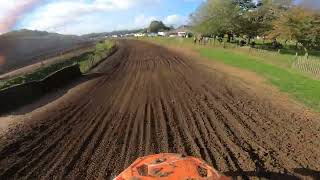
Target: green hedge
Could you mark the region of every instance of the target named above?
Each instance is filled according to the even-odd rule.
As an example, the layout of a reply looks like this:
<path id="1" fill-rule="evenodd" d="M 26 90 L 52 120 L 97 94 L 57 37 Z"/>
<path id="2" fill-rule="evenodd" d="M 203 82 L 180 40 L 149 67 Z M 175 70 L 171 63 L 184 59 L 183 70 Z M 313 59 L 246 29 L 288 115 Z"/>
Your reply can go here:
<path id="1" fill-rule="evenodd" d="M 108 57 L 111 52 L 114 51 L 115 46 L 114 42 L 106 40 L 106 41 L 96 44 L 95 51 L 87 56 L 88 57 L 83 58 L 83 60 L 79 61 L 80 67 L 80 69 L 82 73 L 86 73 L 89 71 L 103 60 L 107 57 Z"/>

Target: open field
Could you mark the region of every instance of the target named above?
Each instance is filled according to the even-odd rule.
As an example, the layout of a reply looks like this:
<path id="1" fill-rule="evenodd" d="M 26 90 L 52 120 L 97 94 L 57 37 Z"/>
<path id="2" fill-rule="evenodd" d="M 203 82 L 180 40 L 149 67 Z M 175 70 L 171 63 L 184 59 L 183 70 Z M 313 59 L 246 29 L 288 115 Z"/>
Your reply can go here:
<path id="1" fill-rule="evenodd" d="M 39 31 L 24 30 L 20 30 L 0 35 L 0 57 L 2 57 L 0 64 L 0 75 L 33 64 L 43 61 L 55 56 L 59 55 L 85 47 L 91 46 L 92 42 L 87 39 L 77 36 L 69 35 L 64 35 Z"/>
<path id="2" fill-rule="evenodd" d="M 218 45 L 212 46 L 194 45 L 191 41 L 191 39 L 184 40 L 184 39 L 153 38 L 145 39 L 165 46 L 177 46 L 187 48 L 190 50 L 194 50 L 204 57 L 217 61 L 222 62 L 228 65 L 255 72 L 265 78 L 270 83 L 276 86 L 282 91 L 290 94 L 293 98 L 318 111 L 320 111 L 320 81 L 316 79 L 316 77 L 304 71 L 303 72 L 304 66 L 301 66 L 301 69 L 291 69 L 295 59 L 295 56 L 286 54 L 280 54 L 268 52 L 257 53 L 257 50 L 250 50 L 247 48 L 225 48 L 225 49 Z M 310 68 L 310 72 L 313 71 L 314 68 Z M 320 64 L 320 58 L 317 64 Z"/>
<path id="3" fill-rule="evenodd" d="M 0 90 L 21 84 L 27 83 L 40 80 L 46 77 L 55 72 L 64 68 L 75 64 L 79 64 L 80 70 L 82 73 L 86 73 L 98 64 L 112 53 L 114 52 L 115 48 L 115 43 L 109 40 L 105 40 L 104 42 L 100 42 L 88 48 L 86 48 L 81 51 L 72 52 L 64 56 L 61 56 L 53 59 L 48 62 L 37 64 L 32 65 L 10 73 L 4 75 L 5 79 L 1 80 L 0 78 Z"/>
<path id="4" fill-rule="evenodd" d="M 91 44 L 86 47 L 71 51 L 61 55 L 61 54 L 52 57 L 44 60 L 40 62 L 35 63 L 21 68 L 11 71 L 7 73 L 3 74 L 0 75 L 0 80 L 4 80 L 30 73 L 45 66 L 49 66 L 53 64 L 56 64 L 60 62 L 65 61 L 74 57 L 79 56 L 86 53 L 94 51 L 94 43 Z"/>
<path id="5" fill-rule="evenodd" d="M 0 179 L 109 179 L 115 176 L 140 156 L 162 152 L 182 153 L 202 158 L 226 175 L 243 179 L 253 179 L 258 177 L 290 179 L 301 177 L 318 179 L 320 168 L 319 162 L 320 152 L 319 134 L 320 126 L 318 120 L 305 117 L 298 112 L 285 111 L 281 108 L 273 105 L 275 99 L 258 97 L 223 74 L 210 71 L 188 58 L 159 46 L 139 41 L 125 40 L 120 42 L 118 51 L 106 61 L 99 65 L 95 70 L 100 76 L 89 81 L 83 82 L 74 87 L 58 100 L 38 110 L 20 117 L 26 121 L 0 138 Z"/>

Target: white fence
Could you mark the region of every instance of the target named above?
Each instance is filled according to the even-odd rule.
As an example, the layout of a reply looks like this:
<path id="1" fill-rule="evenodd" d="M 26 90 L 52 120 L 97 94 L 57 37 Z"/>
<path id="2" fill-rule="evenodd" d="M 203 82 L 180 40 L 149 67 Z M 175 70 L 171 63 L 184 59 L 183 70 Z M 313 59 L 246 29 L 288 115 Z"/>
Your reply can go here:
<path id="1" fill-rule="evenodd" d="M 315 57 L 297 56 L 292 56 L 294 59 L 292 63 L 291 68 L 295 70 L 309 75 L 317 79 L 320 79 L 320 58 Z M 266 50 L 250 48 L 249 50 L 251 54 L 262 57 L 270 57 L 279 55 L 279 52 L 271 52 Z"/>
<path id="2" fill-rule="evenodd" d="M 294 69 L 301 72 L 314 76 L 315 78 L 320 79 L 320 58 L 310 57 L 308 58 L 304 56 L 299 56 L 293 61 L 292 65 L 292 69 Z"/>
<path id="3" fill-rule="evenodd" d="M 270 51 L 262 49 L 253 48 L 249 48 L 250 55 L 251 54 L 256 56 L 265 57 L 271 57 L 279 55 L 279 52 Z"/>

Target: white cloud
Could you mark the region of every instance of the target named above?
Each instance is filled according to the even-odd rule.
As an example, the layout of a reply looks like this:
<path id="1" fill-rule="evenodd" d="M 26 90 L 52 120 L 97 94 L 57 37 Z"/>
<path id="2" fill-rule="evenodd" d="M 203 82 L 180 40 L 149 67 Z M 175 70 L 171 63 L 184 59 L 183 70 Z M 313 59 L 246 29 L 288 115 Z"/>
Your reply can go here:
<path id="1" fill-rule="evenodd" d="M 7 1 L 5 0 L 1 0 L 0 3 L 0 17 L 2 17 L 7 14 L 11 11 L 12 11 L 17 7 L 22 6 L 24 4 L 28 3 L 28 1 L 11 0 Z"/>
<path id="2" fill-rule="evenodd" d="M 187 17 L 176 14 L 172 14 L 174 15 L 170 15 L 164 18 L 166 19 L 163 20 L 166 25 L 170 25 L 177 26 L 184 24 L 186 24 L 188 20 L 188 18 Z"/>
<path id="3" fill-rule="evenodd" d="M 0 0 L 0 33 L 3 33 L 9 31 L 21 18 L 24 13 L 30 9 L 40 1 L 38 0 L 23 0 L 25 1 L 17 0 L 9 0 L 11 1 L 4 0 Z"/>
<path id="4" fill-rule="evenodd" d="M 158 18 L 154 16 L 146 16 L 143 14 L 136 16 L 134 20 L 134 25 L 137 27 L 144 27 L 148 26 L 151 22 L 151 21 L 156 20 L 158 20 Z"/>
<path id="5" fill-rule="evenodd" d="M 26 8 L 38 2 L 40 0 L 0 0 L 0 20 L 1 20 L 9 15 L 14 14 L 18 14 Z"/>
<path id="6" fill-rule="evenodd" d="M 164 24 L 168 26 L 174 26 L 176 27 L 188 23 L 188 19 L 186 16 L 178 15 L 180 14 L 175 14 L 163 17 L 155 16 L 148 16 L 144 14 L 141 14 L 135 17 L 134 18 L 133 24 L 129 24 L 125 25 L 123 23 L 121 26 L 117 26 L 116 30 L 123 29 L 131 29 L 140 28 L 144 28 L 148 27 L 153 20 L 163 21 Z"/>
<path id="7" fill-rule="evenodd" d="M 83 23 L 83 19 L 87 16 L 91 16 L 98 13 L 105 12 L 124 11 L 136 6 L 140 6 L 143 4 L 151 4 L 158 3 L 160 0 L 95 0 L 89 3 L 88 1 L 82 0 L 67 0 L 63 1 L 61 0 L 46 5 L 38 9 L 34 14 L 28 21 L 24 27 L 30 29 L 35 29 L 53 31 L 57 31 L 65 26 L 69 26 L 69 24 L 74 24 L 75 22 L 79 22 Z"/>
<path id="8" fill-rule="evenodd" d="M 156 16 L 141 14 L 137 16 L 125 17 L 111 17 L 115 14 L 125 14 L 135 8 L 137 9 L 160 6 L 160 0 L 90 0 L 92 1 L 84 0 L 55 0 L 41 6 L 38 6 L 32 13 L 25 16 L 21 22 L 19 27 L 29 29 L 50 31 L 67 34 L 82 34 L 94 32 L 99 32 L 126 29 L 143 28 L 148 26 L 152 20 L 162 20 L 167 25 L 179 26 L 186 23 L 188 18 L 184 16 L 176 14 L 173 14 L 169 16 Z M 8 3 L 4 6 L 12 8 L 17 7 L 17 3 L 22 3 L 22 0 L 13 0 L 6 2 Z M 24 0 L 23 2 L 32 1 L 38 2 L 41 0 Z M 5 0 L 0 0 L 1 4 Z"/>

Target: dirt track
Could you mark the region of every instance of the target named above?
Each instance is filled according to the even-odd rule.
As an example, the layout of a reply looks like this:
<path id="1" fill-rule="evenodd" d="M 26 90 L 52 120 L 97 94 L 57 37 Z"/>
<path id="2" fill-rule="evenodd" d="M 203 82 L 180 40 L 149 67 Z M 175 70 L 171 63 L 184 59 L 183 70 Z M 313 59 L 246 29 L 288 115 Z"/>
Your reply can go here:
<path id="1" fill-rule="evenodd" d="M 312 120 L 301 117 L 290 112 L 284 112 L 275 107 L 271 103 L 255 97 L 248 92 L 234 84 L 222 74 L 208 72 L 193 61 L 160 47 L 146 43 L 135 41 L 122 41 L 117 52 L 96 70 L 104 75 L 84 84 L 74 96 L 64 97 L 64 103 L 50 108 L 43 112 L 35 113 L 29 123 L 12 132 L 10 138 L 0 138 L 0 179 L 12 178 L 31 179 L 109 179 L 115 176 L 136 159 L 140 156 L 162 152 L 174 152 L 201 157 L 226 175 L 245 179 L 258 177 L 275 178 L 288 178 L 292 179 L 302 176 L 309 178 L 319 178 L 320 164 L 320 157 L 319 124 Z"/>

